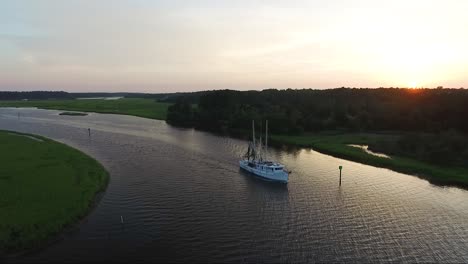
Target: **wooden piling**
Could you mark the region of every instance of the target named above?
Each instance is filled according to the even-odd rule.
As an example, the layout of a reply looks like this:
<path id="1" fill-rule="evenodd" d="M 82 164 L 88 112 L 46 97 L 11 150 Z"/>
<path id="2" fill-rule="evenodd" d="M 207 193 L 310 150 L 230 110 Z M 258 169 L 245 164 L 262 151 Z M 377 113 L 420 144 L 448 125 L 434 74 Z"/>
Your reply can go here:
<path id="1" fill-rule="evenodd" d="M 339 186 L 341 186 L 342 180 L 342 168 L 344 167 L 340 166 L 339 167 L 340 172 L 339 181 Z"/>

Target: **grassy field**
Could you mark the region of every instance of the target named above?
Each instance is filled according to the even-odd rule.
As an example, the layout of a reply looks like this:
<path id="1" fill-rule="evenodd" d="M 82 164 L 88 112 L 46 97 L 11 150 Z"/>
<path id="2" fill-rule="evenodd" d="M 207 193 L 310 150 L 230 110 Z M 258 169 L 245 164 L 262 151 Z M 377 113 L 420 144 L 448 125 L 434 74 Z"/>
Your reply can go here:
<path id="1" fill-rule="evenodd" d="M 77 150 L 60 143 L 42 137 L 5 131 L 0 131 L 0 252 L 9 252 L 39 247 L 52 238 L 66 227 L 75 223 L 87 213 L 95 198 L 96 193 L 104 190 L 108 181 L 108 173 L 97 161 Z"/>
<path id="2" fill-rule="evenodd" d="M 371 143 L 383 138 L 395 137 L 395 135 L 385 134 L 353 134 L 319 133 L 317 134 L 311 134 L 300 136 L 272 136 L 272 141 L 277 144 L 282 144 L 293 145 L 303 147 L 310 147 L 320 152 L 334 156 L 358 162 L 379 167 L 388 168 L 399 172 L 413 174 L 427 179 L 431 182 L 439 184 L 463 186 L 468 188 L 468 169 L 455 167 L 443 167 L 434 165 L 408 158 L 392 156 L 391 159 L 379 157 L 369 154 L 359 148 L 348 146 L 348 144 L 368 145 Z"/>
<path id="3" fill-rule="evenodd" d="M 93 99 L 81 100 L 53 100 L 9 101 L 0 101 L 0 107 L 36 107 L 44 109 L 52 109 L 72 111 L 80 111 L 89 112 L 106 113 L 130 115 L 154 119 L 165 120 L 167 115 L 167 109 L 170 104 L 157 102 L 153 99 L 131 98 L 123 98 L 116 100 Z"/>

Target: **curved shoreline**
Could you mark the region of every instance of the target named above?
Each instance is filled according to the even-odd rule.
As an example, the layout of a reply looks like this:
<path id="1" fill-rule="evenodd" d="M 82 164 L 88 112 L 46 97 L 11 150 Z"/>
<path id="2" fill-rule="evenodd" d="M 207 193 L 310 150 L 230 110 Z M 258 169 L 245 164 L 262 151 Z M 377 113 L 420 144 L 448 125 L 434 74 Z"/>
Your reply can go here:
<path id="1" fill-rule="evenodd" d="M 106 190 L 102 191 L 96 193 L 90 206 L 87 213 L 77 221 L 66 226 L 60 231 L 56 234 L 51 235 L 51 237 L 41 242 L 41 244 L 32 248 L 24 249 L 14 252 L 7 252 L 4 259 L 0 258 L 0 262 L 4 260 L 6 264 L 7 262 L 13 262 L 15 258 L 28 256 L 33 255 L 57 243 L 58 243 L 77 230 L 79 230 L 80 226 L 86 221 L 91 214 L 96 208 L 106 193 L 107 187 Z"/>
<path id="2" fill-rule="evenodd" d="M 427 181 L 432 184 L 442 187 L 457 187 L 463 189 L 468 190 L 468 169 L 462 168 L 444 168 L 420 161 L 408 158 L 393 155 L 391 159 L 374 156 L 365 152 L 358 148 L 347 146 L 347 144 L 362 144 L 359 142 L 348 142 L 337 147 L 340 144 L 330 144 L 330 142 L 310 143 L 312 142 L 304 143 L 298 142 L 291 136 L 282 136 L 272 135 L 268 142 L 274 147 L 281 147 L 283 146 L 297 148 L 309 148 L 321 153 L 337 158 L 343 159 L 378 168 L 382 168 L 391 170 L 395 172 L 406 174 L 410 176 L 414 176 Z M 245 139 L 249 135 L 242 131 L 238 131 L 234 133 L 221 133 L 195 128 L 191 128 L 200 131 L 211 133 L 215 135 L 226 136 L 233 138 Z M 458 178 L 456 174 L 460 171 L 465 172 L 459 175 L 467 175 Z M 180 128 L 186 127 L 178 126 L 165 122 L 169 125 Z M 284 137 L 292 137 L 287 139 Z M 320 137 L 327 137 L 318 135 Z M 307 138 L 307 136 L 302 137 Z"/>
<path id="3" fill-rule="evenodd" d="M 327 144 L 318 144 L 294 142 L 296 140 L 275 139 L 273 134 L 270 142 L 272 144 L 303 148 L 311 148 L 321 153 L 348 160 L 380 168 L 384 168 L 392 170 L 396 172 L 407 174 L 426 180 L 432 184 L 440 186 L 448 186 L 459 187 L 464 189 L 468 189 L 468 169 L 462 168 L 444 168 L 416 160 L 397 156 L 393 157 L 397 160 L 391 162 L 379 160 L 374 157 L 369 157 L 372 155 L 357 154 L 355 153 L 351 155 L 345 150 L 338 150 L 333 146 L 327 146 Z M 219 133 L 192 127 L 194 129 L 211 133 L 215 135 L 220 135 L 244 139 L 246 134 L 242 131 L 230 133 Z M 91 112 L 105 114 L 127 115 L 136 117 L 162 121 L 162 119 L 128 113 L 120 113 L 101 111 L 92 111 L 80 110 L 84 112 Z M 52 110 L 67 110 L 59 108 L 48 107 L 37 109 Z M 188 128 L 183 126 L 179 126 L 165 120 L 168 125 L 179 128 Z M 463 171 L 462 175 L 466 177 L 454 175 L 456 170 Z M 360 144 L 363 142 L 348 142 L 348 144 Z M 20 105 L 15 108 L 22 108 Z"/>
<path id="4" fill-rule="evenodd" d="M 23 136 L 30 139 L 33 138 L 43 140 L 39 143 L 51 143 L 69 151 L 76 152 L 83 158 L 94 163 L 95 167 L 100 174 L 100 184 L 96 185 L 96 190 L 94 190 L 89 202 L 83 212 L 80 212 L 78 208 L 73 212 L 70 219 L 63 223 L 57 231 L 51 231 L 43 230 L 46 234 L 46 238 L 35 240 L 31 240 L 29 244 L 27 243 L 18 247 L 6 244 L 4 248 L 0 250 L 0 255 L 4 257 L 6 261 L 11 261 L 18 257 L 32 254 L 60 241 L 62 239 L 75 230 L 86 220 L 95 209 L 103 197 L 110 181 L 110 175 L 106 168 L 97 160 L 78 149 L 72 147 L 65 144 L 40 135 L 25 133 L 9 130 L 0 130 L 0 133 L 7 133 L 12 135 Z"/>
<path id="5" fill-rule="evenodd" d="M 310 148 L 320 153 L 347 160 L 378 168 L 382 168 L 409 175 L 414 176 L 427 181 L 432 184 L 443 187 L 456 187 L 468 190 L 468 179 L 456 180 L 455 176 L 453 176 L 456 172 L 449 171 L 450 169 L 439 167 L 419 161 L 392 155 L 392 159 L 378 157 L 368 154 L 364 150 L 360 153 L 356 152 L 342 151 L 326 144 L 302 144 L 289 142 L 272 138 L 270 141 L 278 146 L 282 145 L 303 148 Z M 436 171 L 447 170 L 446 175 L 451 175 L 451 177 L 437 176 Z M 453 168 L 453 170 L 463 170 L 468 173 L 468 170 L 463 168 Z M 414 168 L 419 166 L 425 166 L 425 170 Z M 361 151 L 358 148 L 354 151 Z"/>

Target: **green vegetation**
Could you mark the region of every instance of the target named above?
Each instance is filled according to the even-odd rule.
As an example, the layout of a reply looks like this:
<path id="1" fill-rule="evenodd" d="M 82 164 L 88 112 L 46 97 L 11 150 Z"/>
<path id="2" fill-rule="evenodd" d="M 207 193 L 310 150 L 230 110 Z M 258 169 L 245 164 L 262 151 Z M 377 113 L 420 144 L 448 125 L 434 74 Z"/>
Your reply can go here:
<path id="1" fill-rule="evenodd" d="M 190 97 L 184 99 L 178 98 L 176 104 L 181 105 L 172 108 L 174 120 L 167 120 L 175 124 L 179 123 L 186 124 L 192 123 L 195 127 L 208 130 L 229 131 L 236 129 L 249 129 L 252 118 L 258 121 L 268 119 L 272 133 L 289 135 L 330 130 L 343 130 L 351 132 L 374 131 L 399 131 L 425 133 L 436 133 L 449 130 L 455 130 L 468 136 L 468 123 L 465 119 L 468 115 L 468 89 L 397 89 L 393 88 L 371 89 L 342 89 L 318 90 L 307 89 L 299 90 L 289 90 L 238 91 L 226 90 L 206 92 L 198 97 L 198 102 L 193 102 Z M 198 108 L 187 112 L 186 103 L 198 103 Z"/>
<path id="2" fill-rule="evenodd" d="M 464 167 L 468 169 L 468 137 L 454 130 L 448 130 L 436 133 L 401 133 L 397 138 L 391 139 L 382 138 L 369 145 L 370 150 L 378 152 L 384 152 L 393 155 L 403 156 L 437 165 L 448 167 Z"/>
<path id="3" fill-rule="evenodd" d="M 179 98 L 176 103 L 168 107 L 168 111 L 166 123 L 167 123 L 182 127 L 190 127 L 194 125 L 194 116 L 196 108 L 190 102 L 184 98 Z"/>
<path id="4" fill-rule="evenodd" d="M 277 143 L 311 147 L 319 151 L 363 163 L 392 169 L 396 171 L 431 177 L 431 180 L 447 184 L 468 185 L 468 124 L 465 120 L 468 115 L 468 89 L 400 89 L 396 88 L 378 89 L 341 89 L 319 90 L 306 89 L 298 90 L 278 90 L 248 91 L 244 92 L 228 90 L 206 92 L 198 97 L 197 108 L 191 107 L 192 99 L 180 97 L 169 109 L 167 122 L 174 125 L 185 126 L 192 126 L 199 129 L 239 136 L 245 136 L 250 129 L 252 118 L 256 121 L 256 130 L 261 129 L 261 120 L 269 120 L 269 128 Z M 361 149 L 347 146 L 347 144 L 368 145 L 370 150 L 391 155 L 392 159 L 381 158 L 367 154 Z M 394 136 L 362 134 L 369 131 L 380 133 L 387 131 L 397 131 Z M 342 131 L 334 135 L 324 131 Z"/>
<path id="5" fill-rule="evenodd" d="M 270 132 L 275 135 L 272 140 L 278 143 L 310 147 L 322 152 L 371 165 L 388 168 L 401 172 L 429 176 L 434 180 L 448 184 L 468 184 L 468 124 L 465 120 L 468 115 L 468 89 L 400 89 L 396 88 L 376 89 L 341 89 L 317 90 L 307 89 L 293 90 L 235 91 L 229 90 L 200 92 L 191 94 L 157 95 L 158 99 L 176 104 L 156 102 L 156 97 L 150 99 L 126 98 L 118 100 L 53 100 L 31 101 L 0 101 L 0 107 L 7 106 L 25 107 L 30 106 L 49 109 L 61 109 L 75 111 L 88 111 L 104 113 L 126 114 L 157 119 L 165 119 L 171 125 L 188 127 L 239 136 L 249 135 L 251 120 L 256 120 L 257 132 L 260 127 L 261 120 L 269 120 Z M 349 144 L 368 145 L 370 150 L 387 154 L 393 156 L 390 160 L 369 155 L 360 149 L 347 146 Z M 72 95 L 63 93 L 55 94 L 40 93 L 32 95 L 27 94 L 7 93 L 4 98 L 21 98 L 25 96 L 46 97 L 63 97 Z M 383 131 L 398 131 L 391 135 L 378 133 Z M 333 134 L 324 131 L 342 131 Z M 365 131 L 378 132 L 372 134 Z"/>
<path id="6" fill-rule="evenodd" d="M 63 112 L 58 115 L 76 116 L 87 116 L 87 114 L 86 113 L 76 112 Z"/>
<path id="7" fill-rule="evenodd" d="M 108 181 L 108 174 L 105 170 L 97 161 L 77 150 L 60 143 L 42 137 L 5 131 L 0 131 L 0 252 L 14 251 L 38 247 L 68 226 L 75 223 L 87 213 L 92 205 L 96 194 L 104 190 Z"/>
<path id="8" fill-rule="evenodd" d="M 171 103 L 164 103 L 158 102 L 152 99 L 130 98 L 123 98 L 116 100 L 93 99 L 79 100 L 59 100 L 15 101 L 0 101 L 0 107 L 36 107 L 44 109 L 54 109 L 72 111 L 95 112 L 100 113 L 123 114 L 155 119 L 164 120 L 166 119 L 167 109 Z"/>
<path id="9" fill-rule="evenodd" d="M 272 143 L 292 145 L 303 147 L 310 147 L 320 152 L 362 163 L 379 167 L 388 168 L 400 172 L 414 174 L 418 176 L 423 177 L 434 183 L 452 185 L 468 186 L 468 168 L 459 166 L 446 166 L 434 165 L 430 163 L 421 161 L 415 159 L 392 155 L 391 153 L 383 153 L 390 154 L 391 159 L 379 157 L 369 154 L 359 148 L 348 146 L 349 144 L 366 145 L 372 146 L 381 142 L 399 142 L 404 136 L 393 134 L 350 133 L 345 133 L 321 132 L 323 133 L 308 134 L 297 136 L 272 135 Z"/>

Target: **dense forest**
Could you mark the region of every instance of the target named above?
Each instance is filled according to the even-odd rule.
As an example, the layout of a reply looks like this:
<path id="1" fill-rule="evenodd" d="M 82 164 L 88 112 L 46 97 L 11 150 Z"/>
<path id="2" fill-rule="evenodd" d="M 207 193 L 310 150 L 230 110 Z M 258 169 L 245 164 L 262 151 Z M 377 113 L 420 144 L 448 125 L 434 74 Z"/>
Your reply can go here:
<path id="1" fill-rule="evenodd" d="M 191 102 L 190 97 L 179 97 L 175 105 L 169 109 L 168 121 L 174 124 L 191 124 L 199 128 L 218 131 L 236 129 L 248 129 L 252 119 L 259 120 L 269 119 L 272 132 L 282 134 L 298 134 L 308 131 L 312 132 L 324 130 L 373 131 L 390 130 L 428 132 L 438 132 L 452 129 L 468 134 L 468 123 L 465 119 L 468 115 L 468 90 L 462 89 L 401 89 L 393 88 L 371 89 L 341 89 L 317 90 L 308 89 L 298 90 L 277 90 L 249 91 L 243 92 L 230 90 L 212 91 L 199 96 L 197 107 L 187 107 Z"/>
<path id="2" fill-rule="evenodd" d="M 176 103 L 169 108 L 167 122 L 174 125 L 183 126 L 224 133 L 237 133 L 250 130 L 252 119 L 259 121 L 268 119 L 270 130 L 273 134 L 298 135 L 323 131 L 393 133 L 400 135 L 396 140 L 378 142 L 368 147 L 391 154 L 397 154 L 435 163 L 468 166 L 468 90 L 462 89 L 400 89 L 396 88 L 362 89 L 338 88 L 340 89 L 318 90 L 307 89 L 297 90 L 290 89 L 286 90 L 240 91 L 226 90 L 206 92 L 201 95 L 197 94 L 197 104 L 193 104 L 194 99 L 189 96 L 178 96 Z"/>

